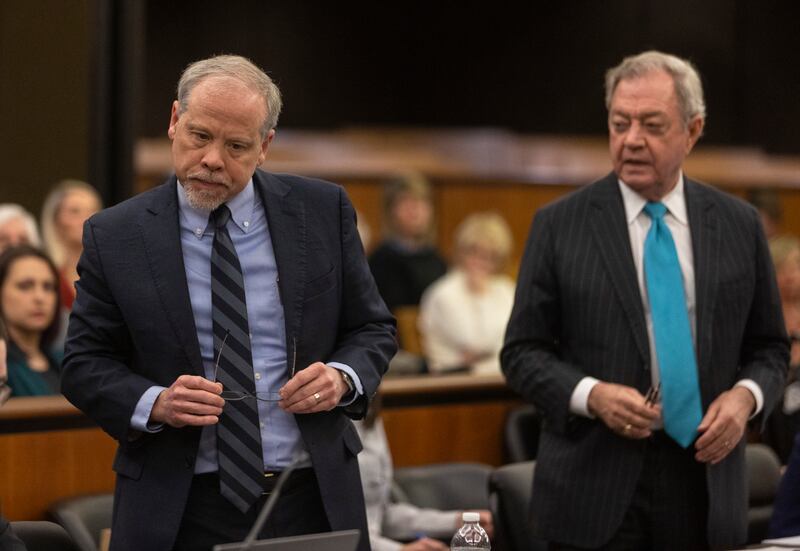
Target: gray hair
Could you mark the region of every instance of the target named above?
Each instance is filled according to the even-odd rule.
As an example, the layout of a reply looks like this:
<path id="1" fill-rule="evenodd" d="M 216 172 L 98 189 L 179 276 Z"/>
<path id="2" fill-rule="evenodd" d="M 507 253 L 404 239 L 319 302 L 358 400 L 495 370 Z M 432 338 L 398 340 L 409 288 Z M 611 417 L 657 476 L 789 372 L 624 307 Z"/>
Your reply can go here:
<path id="1" fill-rule="evenodd" d="M 607 109 L 610 109 L 611 101 L 614 92 L 620 81 L 636 78 L 655 71 L 663 71 L 672 76 L 680 110 L 685 124 L 688 124 L 696 115 L 705 120 L 706 112 L 703 90 L 700 77 L 695 67 L 688 61 L 675 56 L 652 50 L 633 56 L 627 57 L 617 66 L 608 70 L 605 76 L 605 100 Z"/>
<path id="2" fill-rule="evenodd" d="M 13 219 L 20 219 L 24 224 L 29 244 L 37 248 L 41 246 L 41 241 L 36 221 L 32 214 L 20 205 L 12 203 L 0 204 L 0 227 Z"/>
<path id="3" fill-rule="evenodd" d="M 261 129 L 262 138 L 266 137 L 270 130 L 274 129 L 277 124 L 282 105 L 281 95 L 278 87 L 266 73 L 245 57 L 232 55 L 220 55 L 192 63 L 183 71 L 177 86 L 177 97 L 179 104 L 178 114 L 185 112 L 188 107 L 188 99 L 195 86 L 203 80 L 210 77 L 230 77 L 238 80 L 254 91 L 260 94 L 264 100 L 266 111 L 266 117 Z"/>

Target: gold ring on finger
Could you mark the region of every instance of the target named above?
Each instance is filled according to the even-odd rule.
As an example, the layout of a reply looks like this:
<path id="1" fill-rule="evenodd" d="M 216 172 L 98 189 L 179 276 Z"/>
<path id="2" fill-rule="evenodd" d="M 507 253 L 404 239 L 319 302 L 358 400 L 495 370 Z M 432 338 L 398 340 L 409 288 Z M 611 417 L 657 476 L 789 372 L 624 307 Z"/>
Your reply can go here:
<path id="1" fill-rule="evenodd" d="M 624 426 L 623 431 L 626 434 L 628 434 L 632 428 L 632 424 L 629 423 Z"/>
<path id="2" fill-rule="evenodd" d="M 318 393 L 314 393 L 313 397 L 314 397 L 317 403 L 319 402 L 321 398 L 319 393 L 317 392 Z"/>

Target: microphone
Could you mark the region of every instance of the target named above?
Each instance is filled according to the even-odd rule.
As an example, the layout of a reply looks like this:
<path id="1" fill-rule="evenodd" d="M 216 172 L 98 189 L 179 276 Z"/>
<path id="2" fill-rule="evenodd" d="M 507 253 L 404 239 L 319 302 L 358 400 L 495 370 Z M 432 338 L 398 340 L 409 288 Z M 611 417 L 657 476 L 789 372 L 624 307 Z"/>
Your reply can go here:
<path id="1" fill-rule="evenodd" d="M 247 536 L 242 543 L 241 551 L 246 551 L 252 546 L 280 496 L 284 484 L 293 471 L 301 464 L 310 460 L 310 455 L 305 451 L 299 451 L 286 468 L 282 471 L 277 480 L 275 486 L 268 499 L 262 508 L 255 522 Z"/>

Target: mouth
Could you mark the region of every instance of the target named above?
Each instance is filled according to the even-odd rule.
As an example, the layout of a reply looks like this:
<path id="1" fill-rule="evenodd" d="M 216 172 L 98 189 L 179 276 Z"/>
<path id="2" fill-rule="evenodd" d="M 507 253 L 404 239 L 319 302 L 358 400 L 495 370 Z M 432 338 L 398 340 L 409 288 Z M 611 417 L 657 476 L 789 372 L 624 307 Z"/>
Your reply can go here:
<path id="1" fill-rule="evenodd" d="M 202 187 L 211 188 L 218 188 L 220 187 L 227 188 L 229 187 L 228 183 L 223 180 L 214 178 L 203 174 L 199 174 L 195 175 L 190 175 L 187 177 L 188 183 Z"/>

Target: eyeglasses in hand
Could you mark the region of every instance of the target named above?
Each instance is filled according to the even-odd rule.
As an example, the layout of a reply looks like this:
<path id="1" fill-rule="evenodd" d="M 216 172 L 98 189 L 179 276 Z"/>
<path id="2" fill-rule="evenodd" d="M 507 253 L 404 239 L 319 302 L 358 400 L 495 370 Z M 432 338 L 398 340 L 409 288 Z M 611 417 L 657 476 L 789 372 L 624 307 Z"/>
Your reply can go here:
<path id="1" fill-rule="evenodd" d="M 223 385 L 223 390 L 220 396 L 227 401 L 235 401 L 253 398 L 260 401 L 269 402 L 279 402 L 282 398 L 278 392 L 270 391 L 259 391 L 252 393 L 243 391 L 225 390 Z M 228 338 L 230 331 L 227 330 L 220 346 L 215 364 L 214 375 L 214 382 L 220 382 L 217 377 L 220 360 Z"/>

